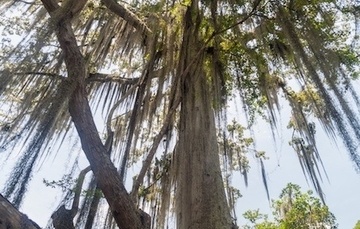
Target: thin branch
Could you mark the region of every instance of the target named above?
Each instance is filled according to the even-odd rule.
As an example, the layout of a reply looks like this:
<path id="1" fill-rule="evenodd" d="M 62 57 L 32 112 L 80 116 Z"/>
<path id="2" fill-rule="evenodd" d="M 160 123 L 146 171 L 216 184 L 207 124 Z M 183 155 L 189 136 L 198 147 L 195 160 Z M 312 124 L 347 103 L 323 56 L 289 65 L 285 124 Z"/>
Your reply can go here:
<path id="1" fill-rule="evenodd" d="M 139 80 L 139 78 L 130 78 L 120 77 L 116 75 L 99 73 L 90 73 L 88 78 L 86 80 L 87 83 L 94 82 L 116 82 L 124 84 L 132 85 L 136 84 Z M 12 72 L 9 74 L 16 75 L 30 75 L 47 76 L 52 77 L 56 79 L 63 80 L 64 80 L 68 79 L 64 76 L 59 74 L 43 72 Z"/>
<path id="2" fill-rule="evenodd" d="M 136 180 L 134 181 L 131 193 L 132 198 L 135 200 L 138 193 L 139 188 L 142 183 L 148 169 L 150 168 L 151 162 L 153 159 L 157 150 L 158 146 L 166 133 L 168 130 L 170 123 L 177 108 L 181 101 L 181 99 L 179 96 L 174 102 L 172 107 L 170 109 L 166 117 L 162 127 L 160 131 L 156 137 L 155 138 L 152 147 L 149 152 L 146 158 L 143 162 L 143 165 Z"/>
<path id="3" fill-rule="evenodd" d="M 90 171 L 91 171 L 91 167 L 89 166 L 80 171 L 77 181 L 73 190 L 74 193 L 73 202 L 70 210 L 66 209 L 64 204 L 57 209 L 51 216 L 55 229 L 75 229 L 73 222 L 73 220 L 76 215 L 77 214 L 80 201 L 81 193 L 86 174 Z"/>
<path id="4" fill-rule="evenodd" d="M 137 83 L 139 80 L 139 78 L 130 78 L 120 77 L 116 75 L 111 74 L 95 73 L 90 73 L 88 78 L 85 80 L 88 82 L 115 82 L 132 85 Z"/>
<path id="5" fill-rule="evenodd" d="M 82 188 L 86 174 L 91 170 L 90 166 L 89 166 L 82 170 L 81 171 L 78 177 L 74 192 L 74 196 L 72 205 L 71 210 L 71 211 L 73 214 L 75 216 L 78 210 L 78 208 L 80 200 L 80 196 Z"/>
<path id="6" fill-rule="evenodd" d="M 137 116 L 141 109 L 141 105 L 144 95 L 146 92 L 146 86 L 149 81 L 151 73 L 150 69 L 154 69 L 156 58 L 156 47 L 155 43 L 156 39 L 152 36 L 147 40 L 148 47 L 150 47 L 149 52 L 149 56 L 151 57 L 147 63 L 138 89 L 135 97 L 133 109 L 130 117 L 128 126 L 127 135 L 127 141 L 124 152 L 120 167 L 120 177 L 124 180 L 126 165 L 129 157 L 131 145 L 132 145 L 134 134 L 136 127 Z"/>
<path id="7" fill-rule="evenodd" d="M 261 0 L 256 0 L 252 9 L 245 17 L 232 25 L 219 31 L 213 33 L 213 35 L 209 38 L 211 39 L 215 36 L 223 33 L 243 23 L 256 13 L 256 11 L 258 7 L 260 4 Z"/>
<path id="8" fill-rule="evenodd" d="M 155 186 L 155 185 L 159 180 L 165 176 L 168 171 L 168 169 L 163 169 L 165 170 L 161 171 L 161 173 L 157 173 L 159 174 L 154 178 L 156 179 L 151 182 L 153 183 L 150 183 L 146 188 L 145 186 L 144 191 L 148 190 L 152 187 Z"/>
<path id="9" fill-rule="evenodd" d="M 52 77 L 56 79 L 62 80 L 66 80 L 67 78 L 62 75 L 58 74 L 43 72 L 33 72 L 29 71 L 31 72 L 12 72 L 9 74 L 16 75 L 30 75 L 47 76 Z"/>

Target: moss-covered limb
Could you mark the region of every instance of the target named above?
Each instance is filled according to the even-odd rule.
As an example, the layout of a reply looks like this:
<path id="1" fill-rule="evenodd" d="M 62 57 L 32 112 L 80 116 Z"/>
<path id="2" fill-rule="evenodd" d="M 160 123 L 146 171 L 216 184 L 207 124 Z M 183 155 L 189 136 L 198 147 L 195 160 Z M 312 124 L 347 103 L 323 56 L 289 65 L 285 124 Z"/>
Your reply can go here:
<path id="1" fill-rule="evenodd" d="M 135 28 L 141 31 L 147 35 L 149 35 L 152 33 L 148 26 L 135 14 L 128 9 L 124 6 L 118 3 L 114 0 L 102 0 L 102 1 L 107 8 L 114 13 L 122 18 Z"/>
<path id="2" fill-rule="evenodd" d="M 30 219 L 24 214 L 22 213 L 16 208 L 5 198 L 0 194 L 0 224 L 1 228 L 19 228 L 36 229 L 40 229 L 40 227 L 34 222 Z"/>
<path id="3" fill-rule="evenodd" d="M 90 73 L 88 78 L 85 80 L 88 82 L 117 82 L 123 84 L 133 85 L 137 83 L 139 80 L 139 78 L 131 78 L 121 77 L 117 75 L 112 74 L 94 73 Z"/>

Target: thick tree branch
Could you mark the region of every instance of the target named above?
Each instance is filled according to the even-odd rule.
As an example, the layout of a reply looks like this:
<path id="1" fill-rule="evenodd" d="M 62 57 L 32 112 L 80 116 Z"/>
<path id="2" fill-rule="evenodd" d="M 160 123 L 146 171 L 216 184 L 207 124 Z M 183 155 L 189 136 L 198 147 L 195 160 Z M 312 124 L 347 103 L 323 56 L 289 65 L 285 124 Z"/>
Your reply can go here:
<path id="1" fill-rule="evenodd" d="M 135 28 L 139 30 L 149 36 L 152 32 L 144 22 L 135 14 L 125 7 L 126 6 L 121 5 L 114 0 L 102 0 L 103 4 L 111 11 L 122 18 Z"/>
<path id="2" fill-rule="evenodd" d="M 17 228 L 36 229 L 40 229 L 40 228 L 36 223 L 31 220 L 24 214 L 19 211 L 5 198 L 0 194 L 0 228 Z"/>
<path id="3" fill-rule="evenodd" d="M 109 205 L 117 225 L 123 229 L 141 229 L 147 227 L 140 221 L 140 216 L 133 201 L 130 198 L 115 167 L 106 153 L 106 148 L 102 143 L 94 122 L 84 88 L 80 87 L 77 87 L 72 96 L 69 103 L 69 110 L 74 123 L 80 137 L 82 147 L 90 163 L 92 169 L 99 185 Z"/>
<path id="4" fill-rule="evenodd" d="M 61 21 L 68 19 L 70 19 L 70 20 L 80 13 L 83 8 L 87 2 L 87 0 L 63 0 L 61 5 L 60 7 L 56 0 L 41 0 L 46 9 L 49 13 L 55 25 Z"/>
<path id="5" fill-rule="evenodd" d="M 60 7 L 57 2 L 59 1 L 55 0 L 41 0 L 43 4 L 46 9 L 50 14 L 59 8 L 60 8 Z"/>
<path id="6" fill-rule="evenodd" d="M 84 7 L 87 2 L 87 0 L 63 0 L 63 2 L 60 9 L 59 9 L 55 11 L 53 16 L 51 17 L 56 21 L 58 22 L 63 20 L 66 19 L 71 19 L 78 15 Z"/>
<path id="7" fill-rule="evenodd" d="M 65 205 L 60 206 L 52 215 L 51 217 L 53 221 L 53 226 L 57 229 L 68 229 L 75 228 L 74 225 L 73 220 L 78 211 L 78 207 L 79 205 L 82 188 L 86 174 L 91 170 L 90 166 L 88 166 L 80 172 L 74 190 L 74 196 L 72 206 L 70 210 L 66 210 Z"/>

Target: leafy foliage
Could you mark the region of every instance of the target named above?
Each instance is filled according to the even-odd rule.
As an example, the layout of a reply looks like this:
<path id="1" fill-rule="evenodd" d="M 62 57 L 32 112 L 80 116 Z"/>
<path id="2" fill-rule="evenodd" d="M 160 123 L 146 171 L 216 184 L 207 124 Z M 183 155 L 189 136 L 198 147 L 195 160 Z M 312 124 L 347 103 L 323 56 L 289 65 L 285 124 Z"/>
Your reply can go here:
<path id="1" fill-rule="evenodd" d="M 353 229 L 359 229 L 360 227 L 360 221 L 358 221 L 354 227 Z"/>
<path id="2" fill-rule="evenodd" d="M 300 190 L 300 186 L 290 183 L 281 191 L 280 199 L 273 201 L 273 205 L 275 220 L 275 222 L 268 221 L 267 215 L 263 215 L 257 210 L 253 211 L 249 210 L 243 214 L 244 218 L 248 219 L 253 226 L 254 227 L 246 226 L 243 228 L 269 229 L 282 228 L 297 228 L 301 229 L 312 228 L 337 228 L 335 216 L 330 212 L 327 206 L 321 203 L 320 199 L 313 196 L 311 191 L 303 193 Z"/>

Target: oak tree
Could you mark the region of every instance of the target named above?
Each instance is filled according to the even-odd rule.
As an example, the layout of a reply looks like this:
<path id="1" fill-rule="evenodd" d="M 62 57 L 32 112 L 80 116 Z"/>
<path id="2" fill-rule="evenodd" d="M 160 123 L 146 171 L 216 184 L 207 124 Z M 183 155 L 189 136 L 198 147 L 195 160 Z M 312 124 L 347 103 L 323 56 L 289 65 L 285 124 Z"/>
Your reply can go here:
<path id="1" fill-rule="evenodd" d="M 235 228 L 235 222 L 231 214 L 237 192 L 231 185 L 228 178 L 232 171 L 239 170 L 246 178 L 248 169 L 247 150 L 252 141 L 243 137 L 242 131 L 251 127 L 257 117 L 264 117 L 275 130 L 281 97 L 287 100 L 292 113 L 288 126 L 295 131 L 291 143 L 297 154 L 304 173 L 312 182 L 316 191 L 322 195 L 319 177 L 322 165 L 321 158 L 316 146 L 314 118 L 318 120 L 330 137 L 340 135 L 356 168 L 360 168 L 357 143 L 360 139 L 360 125 L 357 113 L 360 103 L 352 82 L 357 76 L 358 5 L 352 1 L 322 0 L 297 1 L 293 0 L 248 1 L 220 0 L 155 0 L 151 1 L 133 0 L 126 1 L 104 0 L 43 0 L 39 1 L 3 0 L 1 7 L 2 48 L 0 52 L 1 146 L 9 154 L 12 147 L 20 144 L 24 146 L 2 193 L 17 207 L 21 204 L 36 165 L 51 155 L 72 153 L 54 149 L 58 144 L 62 144 L 73 136 L 78 136 L 82 150 L 88 160 L 94 178 L 89 184 L 90 190 L 100 190 L 109 205 L 104 224 L 109 228 L 115 223 L 121 228 L 163 228 L 172 208 L 175 214 L 177 228 Z M 90 228 L 99 212 L 100 197 L 85 194 L 77 218 L 77 228 Z M 235 94 L 239 97 L 244 108 L 242 113 L 248 122 L 243 128 L 227 120 L 227 104 Z M 133 181 L 131 190 L 125 188 L 126 171 L 129 166 L 143 162 Z M 264 184 L 267 189 L 264 161 L 267 157 L 262 151 L 253 151 L 261 167 Z M 353 21 L 355 29 L 340 25 L 345 21 Z M 103 132 L 99 126 L 98 120 L 102 120 Z M 74 198 L 67 201 L 78 201 L 79 195 Z M 69 214 L 71 221 L 75 214 Z"/>

